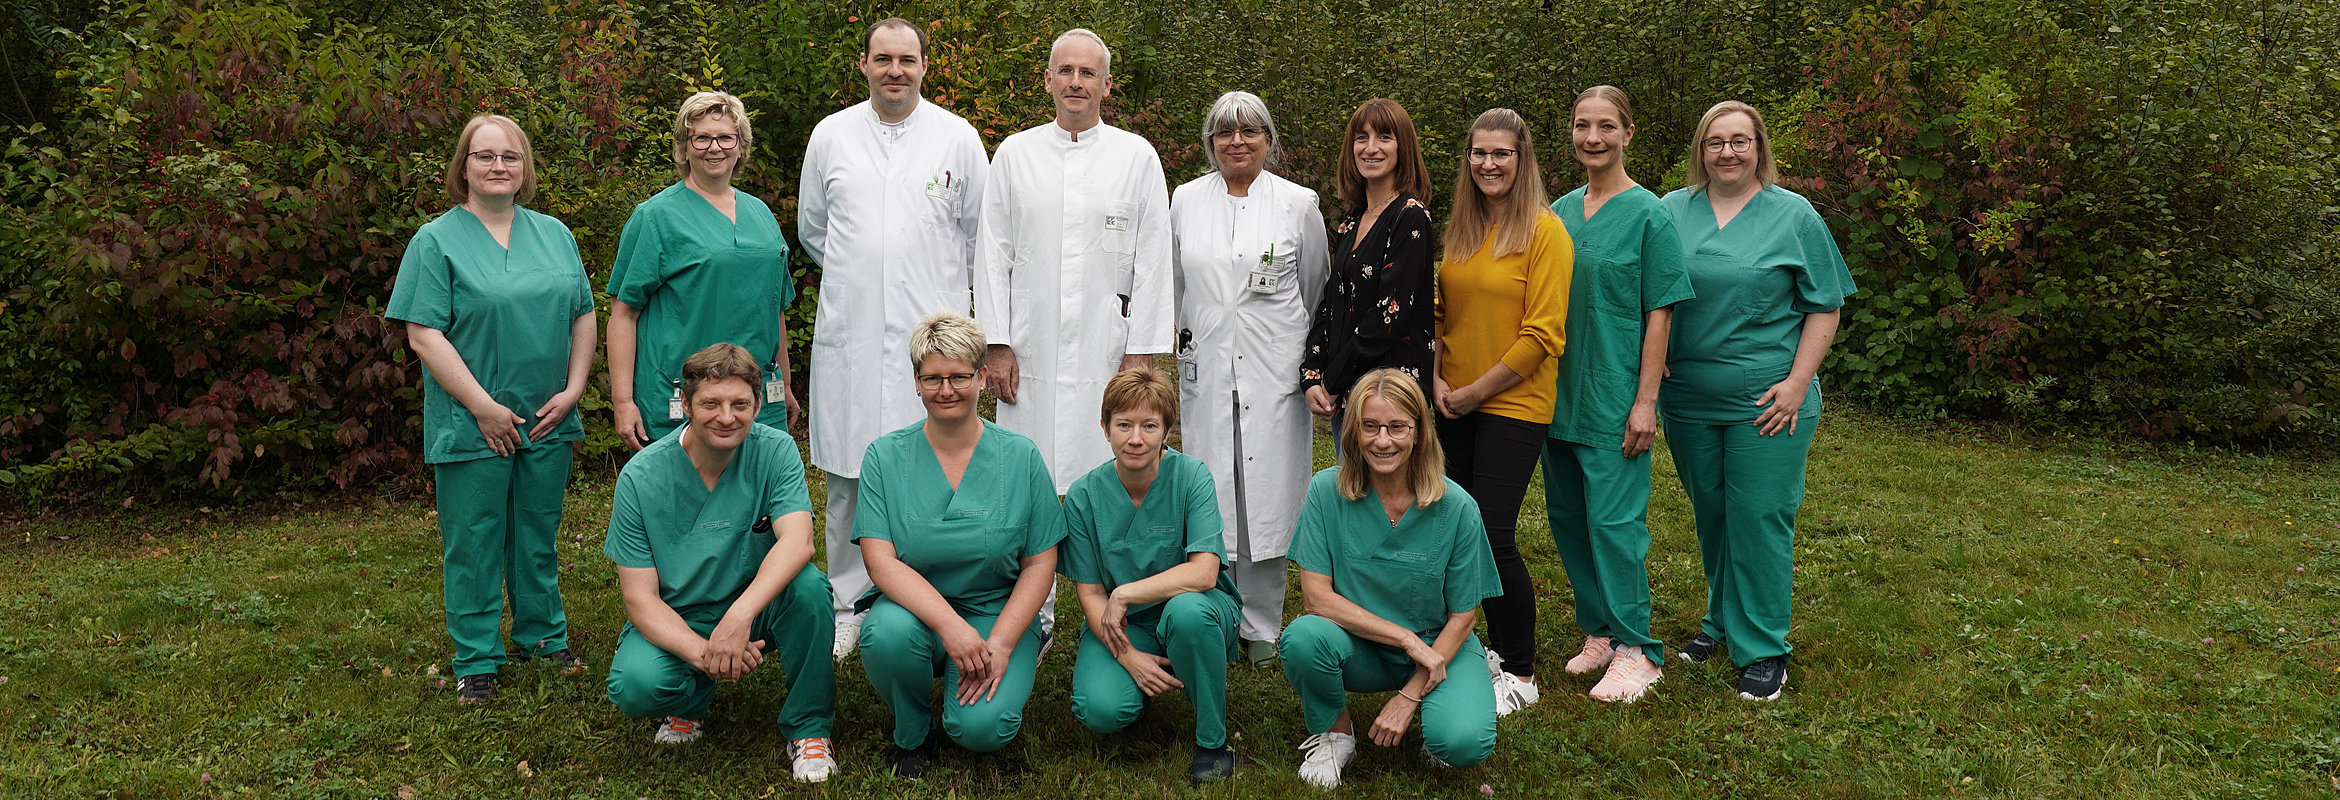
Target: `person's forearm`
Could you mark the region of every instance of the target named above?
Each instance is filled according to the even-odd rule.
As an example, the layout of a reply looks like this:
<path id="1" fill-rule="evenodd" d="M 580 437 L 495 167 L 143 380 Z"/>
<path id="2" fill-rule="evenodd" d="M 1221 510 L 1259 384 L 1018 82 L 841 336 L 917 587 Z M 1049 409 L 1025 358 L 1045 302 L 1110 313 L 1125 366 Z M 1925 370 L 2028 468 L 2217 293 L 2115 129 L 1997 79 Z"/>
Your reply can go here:
<path id="1" fill-rule="evenodd" d="M 440 330 L 413 323 L 407 323 L 408 345 L 448 395 L 467 409 L 475 409 L 489 405 L 500 405 L 477 380 L 460 354 Z"/>
<path id="2" fill-rule="evenodd" d="M 1840 321 L 1840 310 L 1806 314 L 1790 377 L 1809 383 L 1816 375 L 1832 343 Z"/>
<path id="3" fill-rule="evenodd" d="M 655 568 L 636 568 L 618 567 L 622 599 L 628 620 L 646 641 L 666 652 L 690 662 L 707 641 L 688 625 L 671 606 L 667 605 L 660 596 L 657 574 Z"/>
<path id="4" fill-rule="evenodd" d="M 1635 405 L 1651 405 L 1655 403 L 1661 388 L 1670 339 L 1671 306 L 1650 310 L 1645 317 L 1645 327 L 1641 350 L 1638 387 L 1635 399 Z"/>
<path id="5" fill-rule="evenodd" d="M 776 366 L 776 377 L 785 384 L 790 380 L 792 370 L 789 343 L 787 313 L 785 308 L 779 314 L 778 333 L 778 343 L 771 362 Z M 756 387 L 760 393 L 762 387 Z"/>
<path id="6" fill-rule="evenodd" d="M 588 384 L 593 357 L 597 343 L 597 321 L 595 315 L 588 313 L 578 317 L 573 323 L 566 384 L 564 391 L 581 395 Z"/>
<path id="7" fill-rule="evenodd" d="M 1075 582 L 1075 594 L 1081 605 L 1085 624 L 1093 630 L 1102 629 L 1110 601 L 1106 590 L 1102 584 L 1081 583 Z"/>
<path id="8" fill-rule="evenodd" d="M 1471 392 L 1481 398 L 1491 398 L 1521 383 L 1525 379 L 1507 364 L 1498 361 L 1470 385 Z"/>
<path id="9" fill-rule="evenodd" d="M 753 580 L 726 612 L 726 621 L 749 624 L 798 576 L 814 555 L 810 534 L 812 522 L 810 511 L 796 511 L 773 523 L 775 530 L 783 532 L 761 562 Z"/>
<path id="10" fill-rule="evenodd" d="M 1332 590 L 1330 577 L 1301 570 L 1304 604 L 1308 613 L 1329 619 L 1349 633 L 1382 644 L 1404 648 L 1410 643 L 1419 644 L 1417 635 L 1366 610 Z"/>
<path id="11" fill-rule="evenodd" d="M 635 358 L 639 310 L 621 301 L 613 300 L 608 330 L 608 348 L 607 357 L 612 403 L 635 403 Z"/>
<path id="12" fill-rule="evenodd" d="M 994 626 L 989 638 L 995 641 L 1017 641 L 1034 620 L 1053 585 L 1057 549 L 1052 547 L 1042 552 L 1022 559 L 1020 565 L 1021 571 L 1009 598 Z"/>
<path id="13" fill-rule="evenodd" d="M 873 583 L 889 600 L 909 611 L 930 630 L 939 633 L 968 625 L 951 604 L 920 574 L 893 555 L 890 543 L 880 542 L 886 547 L 883 555 L 872 552 L 873 548 L 864 545 L 864 562 Z"/>
<path id="14" fill-rule="evenodd" d="M 1181 593 L 1206 591 L 1216 585 L 1219 568 L 1218 558 L 1207 553 L 1196 554 L 1188 561 L 1141 580 L 1118 586 L 1113 592 L 1120 594 L 1129 605 L 1135 606 L 1164 601 Z"/>

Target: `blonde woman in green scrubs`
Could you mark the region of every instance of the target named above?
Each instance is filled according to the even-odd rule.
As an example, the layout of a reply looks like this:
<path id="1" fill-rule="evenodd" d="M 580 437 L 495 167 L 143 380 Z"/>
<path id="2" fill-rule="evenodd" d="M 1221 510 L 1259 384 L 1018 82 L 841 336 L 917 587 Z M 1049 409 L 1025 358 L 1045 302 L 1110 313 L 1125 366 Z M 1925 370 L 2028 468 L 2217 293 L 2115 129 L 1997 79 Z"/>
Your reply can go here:
<path id="1" fill-rule="evenodd" d="M 1687 269 L 1699 295 L 1677 305 L 1660 406 L 1672 458 L 1693 508 L 1708 587 L 1708 602 L 1700 633 L 1679 650 L 1686 661 L 1703 662 L 1725 645 L 1742 673 L 1736 688 L 1743 699 L 1776 699 L 1787 681 L 1794 521 L 1805 491 L 1805 464 L 1822 408 L 1816 376 L 1837 329 L 1840 309 L 1856 289 L 1833 237 L 1808 200 L 1777 185 L 1777 172 L 1761 115 L 1747 104 L 1725 100 L 1706 111 L 1693 138 L 1686 187 L 1663 198 L 1682 239 Z"/>
<path id="2" fill-rule="evenodd" d="M 1635 183 L 1626 171 L 1625 152 L 1634 134 L 1629 99 L 1614 86 L 1595 86 L 1577 97 L 1570 120 L 1574 157 L 1586 167 L 1587 183 L 1552 204 L 1576 248 L 1565 335 L 1570 347 L 1558 359 L 1555 414 L 1541 453 L 1547 506 L 1554 542 L 1567 572 L 1575 604 L 1575 621 L 1587 636 L 1581 650 L 1564 668 L 1574 675 L 1606 670 L 1589 695 L 1603 702 L 1633 702 L 1662 677 L 1663 642 L 1649 635 L 1650 597 L 1645 558 L 1651 542 L 1646 520 L 1651 487 L 1650 451 L 1658 429 L 1656 406 L 1665 363 L 1673 304 L 1693 296 L 1671 216 L 1657 196 Z"/>
<path id="3" fill-rule="evenodd" d="M 1445 474 L 1444 453 L 1417 380 L 1397 368 L 1381 368 L 1363 375 L 1348 396 L 1338 466 L 1316 473 L 1309 486 L 1291 551 L 1309 613 L 1287 625 L 1279 644 L 1285 676 L 1302 703 L 1308 737 L 1298 772 L 1304 782 L 1334 788 L 1357 747 L 1355 725 L 1347 708 L 1347 692 L 1395 692 L 1372 721 L 1366 735 L 1379 746 L 1395 746 L 1418 714 L 1426 752 L 1436 763 L 1471 766 L 1489 757 L 1496 739 L 1495 691 L 1484 648 L 1473 632 L 1480 603 L 1503 592 L 1477 503 Z"/>
<path id="4" fill-rule="evenodd" d="M 748 161 L 755 136 L 741 100 L 723 92 L 700 92 L 683 101 L 675 117 L 673 158 L 682 179 L 637 206 L 624 227 L 607 289 L 612 299 L 608 352 L 613 412 L 619 435 L 636 450 L 678 428 L 686 418 L 678 386 L 682 360 L 712 343 L 727 342 L 744 347 L 765 363 L 764 409 L 757 421 L 782 430 L 791 429 L 800 407 L 792 390 L 785 313 L 797 295 L 787 268 L 788 246 L 769 207 L 754 195 L 734 189 L 732 180 Z"/>
<path id="5" fill-rule="evenodd" d="M 568 674 L 581 673 L 586 665 L 567 646 L 555 543 L 575 441 L 584 437 L 574 410 L 585 388 L 596 334 L 595 302 L 574 238 L 562 222 L 520 206 L 533 197 L 536 173 L 528 138 L 512 119 L 483 114 L 465 125 L 446 171 L 447 194 L 458 205 L 419 228 L 404 253 L 385 316 L 405 324 L 409 345 L 424 365 L 424 461 L 434 466 L 444 561 L 445 619 L 455 650 L 458 702 L 471 705 L 494 697 L 498 667 L 507 659 L 500 633 L 504 597 L 512 600 L 512 639 L 521 657 L 544 656 Z"/>
<path id="6" fill-rule="evenodd" d="M 1235 654 L 1241 613 L 1234 581 L 1224 562 L 1223 528 L 1212 474 L 1202 460 L 1164 446 L 1170 427 L 1179 421 L 1179 391 L 1166 375 L 1143 367 L 1118 373 L 1104 387 L 1100 424 L 1115 456 L 1074 481 L 1065 499 L 1068 537 L 1062 552 L 1062 573 L 1074 582 L 1086 621 L 1072 678 L 1073 715 L 1092 731 L 1111 734 L 1136 723 L 1148 699 L 1182 688 L 1194 708 L 1196 753 L 1188 775 L 1197 785 L 1230 776 L 1235 765 L 1226 730 L 1226 664 Z"/>
<path id="7" fill-rule="evenodd" d="M 1065 522 L 1050 473 L 1032 440 L 984 420 L 976 414 L 986 342 L 980 326 L 962 314 L 941 311 L 925 318 L 908 335 L 913 379 L 928 416 L 924 421 L 879 437 L 865 452 L 854 535 L 875 586 L 855 604 L 865 614 L 859 645 L 866 674 L 880 697 L 892 708 L 894 719 L 892 770 L 899 777 L 918 778 L 935 756 L 934 712 L 928 696 L 938 676 L 945 685 L 939 732 L 970 751 L 991 752 L 1005 747 L 1018 734 L 1042 644 L 1035 618 L 1051 588 Z"/>

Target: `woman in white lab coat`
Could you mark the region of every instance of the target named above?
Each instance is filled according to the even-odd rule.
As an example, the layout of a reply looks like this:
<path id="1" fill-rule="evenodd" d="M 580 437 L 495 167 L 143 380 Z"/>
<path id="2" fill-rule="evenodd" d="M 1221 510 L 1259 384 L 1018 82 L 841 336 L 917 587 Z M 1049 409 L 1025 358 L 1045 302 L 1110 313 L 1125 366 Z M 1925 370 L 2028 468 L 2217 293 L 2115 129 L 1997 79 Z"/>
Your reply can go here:
<path id="1" fill-rule="evenodd" d="M 1178 187 L 1171 202 L 1183 419 L 1181 450 L 1202 460 L 1213 474 L 1225 529 L 1227 561 L 1243 603 L 1242 635 L 1245 660 L 1263 665 L 1273 658 L 1286 594 L 1286 554 L 1312 468 L 1312 421 L 1298 375 L 1301 356 L 1328 266 L 1326 231 L 1315 192 L 1267 171 L 1282 145 L 1264 101 L 1249 92 L 1224 93 L 1208 112 L 1202 132 L 1205 153 L 1216 171 Z"/>

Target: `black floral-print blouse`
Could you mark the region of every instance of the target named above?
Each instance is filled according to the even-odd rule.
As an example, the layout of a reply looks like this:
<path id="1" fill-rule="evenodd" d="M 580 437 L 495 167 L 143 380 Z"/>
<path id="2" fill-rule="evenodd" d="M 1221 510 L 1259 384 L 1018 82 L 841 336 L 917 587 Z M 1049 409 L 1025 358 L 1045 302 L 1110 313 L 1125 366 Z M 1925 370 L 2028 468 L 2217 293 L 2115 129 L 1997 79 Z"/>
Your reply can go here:
<path id="1" fill-rule="evenodd" d="M 1333 230 L 1335 239 L 1329 276 L 1308 337 L 1300 372 L 1304 386 L 1321 385 L 1339 402 L 1363 374 L 1382 367 L 1399 367 L 1428 388 L 1434 341 L 1435 244 L 1428 204 L 1409 195 L 1399 195 L 1366 232 L 1357 230 L 1364 206 L 1353 208 Z"/>

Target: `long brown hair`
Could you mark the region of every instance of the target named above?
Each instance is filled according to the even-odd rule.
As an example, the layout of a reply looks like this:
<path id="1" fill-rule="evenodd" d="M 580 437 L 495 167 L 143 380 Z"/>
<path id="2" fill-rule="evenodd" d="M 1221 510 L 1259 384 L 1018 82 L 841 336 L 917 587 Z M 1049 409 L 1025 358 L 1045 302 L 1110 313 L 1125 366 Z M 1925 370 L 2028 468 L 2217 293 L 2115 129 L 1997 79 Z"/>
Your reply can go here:
<path id="1" fill-rule="evenodd" d="M 1550 212 L 1530 132 L 1523 117 L 1509 108 L 1494 108 L 1479 114 L 1465 140 L 1466 150 L 1460 158 L 1457 183 L 1445 233 L 1443 261 L 1451 263 L 1468 259 L 1487 243 L 1491 232 L 1494 237 L 1492 255 L 1497 258 L 1526 252 L 1534 232 L 1537 215 Z M 1491 200 L 1482 193 L 1472 178 L 1467 144 L 1481 131 L 1507 132 L 1515 135 L 1518 152 L 1514 184 L 1500 200 Z"/>
<path id="2" fill-rule="evenodd" d="M 1354 385 L 1346 401 L 1341 434 L 1337 487 L 1343 498 L 1353 501 L 1363 498 L 1368 488 L 1370 467 L 1363 460 L 1362 406 L 1367 398 L 1379 397 L 1410 417 L 1415 426 L 1413 448 L 1406 465 L 1406 482 L 1413 488 L 1416 508 L 1426 508 L 1443 497 L 1445 485 L 1445 459 L 1442 446 L 1433 426 L 1433 415 L 1417 381 L 1400 369 L 1385 367 L 1368 372 Z"/>
<path id="3" fill-rule="evenodd" d="M 1394 100 L 1376 97 L 1360 105 L 1349 120 L 1342 142 L 1337 169 L 1338 196 L 1346 203 L 1357 205 L 1366 203 L 1366 182 L 1357 165 L 1353 144 L 1368 128 L 1393 134 L 1398 148 L 1392 176 L 1396 189 L 1402 193 L 1427 202 L 1432 190 L 1425 162 L 1422 156 L 1415 127 L 1408 113 Z"/>

